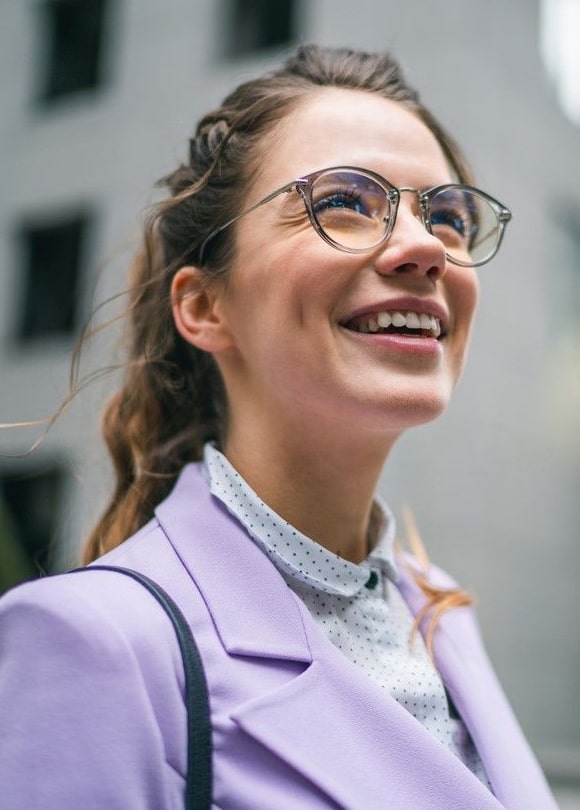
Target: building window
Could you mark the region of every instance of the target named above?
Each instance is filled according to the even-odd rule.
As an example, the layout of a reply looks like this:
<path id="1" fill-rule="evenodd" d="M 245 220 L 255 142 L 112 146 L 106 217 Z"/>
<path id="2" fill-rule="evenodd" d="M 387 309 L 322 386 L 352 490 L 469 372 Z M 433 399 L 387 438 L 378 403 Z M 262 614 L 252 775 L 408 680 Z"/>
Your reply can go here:
<path id="1" fill-rule="evenodd" d="M 16 331 L 18 341 L 27 341 L 50 336 L 72 336 L 76 331 L 79 320 L 79 287 L 87 249 L 90 221 L 87 215 L 75 215 L 74 217 L 56 222 L 25 225 L 21 231 L 19 241 L 22 260 L 21 279 L 23 287 Z"/>
<path id="2" fill-rule="evenodd" d="M 103 44 L 104 22 L 108 0 L 46 0 L 40 6 L 42 39 L 44 43 L 44 62 L 41 67 L 41 77 L 40 100 L 46 101 L 97 88 L 101 84 L 103 77 Z"/>
<path id="3" fill-rule="evenodd" d="M 540 9 L 540 50 L 545 67 L 562 110 L 573 123 L 580 126 L 580 49 L 578 45 L 578 35 L 580 31 L 580 0 L 541 0 Z"/>
<path id="4" fill-rule="evenodd" d="M 65 474 L 61 465 L 54 465 L 25 476 L 21 474 L 0 473 L 0 593 L 23 581 L 54 570 L 53 558 L 54 544 L 58 527 L 60 507 L 64 494 Z"/>
<path id="5" fill-rule="evenodd" d="M 230 29 L 228 53 L 233 57 L 272 47 L 279 47 L 291 43 L 295 36 L 296 16 L 296 2 L 292 0 L 229 0 L 229 11 Z"/>

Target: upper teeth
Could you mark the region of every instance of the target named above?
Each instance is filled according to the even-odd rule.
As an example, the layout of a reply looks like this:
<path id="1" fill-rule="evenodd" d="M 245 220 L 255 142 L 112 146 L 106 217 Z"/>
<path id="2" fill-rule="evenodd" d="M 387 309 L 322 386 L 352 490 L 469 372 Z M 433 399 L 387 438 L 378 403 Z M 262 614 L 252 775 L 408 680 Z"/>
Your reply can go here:
<path id="1" fill-rule="evenodd" d="M 431 315 L 425 313 L 409 312 L 404 313 L 399 311 L 391 312 L 385 311 L 362 317 L 351 324 L 357 331 L 364 332 L 376 332 L 381 328 L 386 328 L 392 325 L 398 328 L 420 329 L 429 332 L 432 337 L 438 338 L 441 333 L 441 325 L 439 319 Z"/>

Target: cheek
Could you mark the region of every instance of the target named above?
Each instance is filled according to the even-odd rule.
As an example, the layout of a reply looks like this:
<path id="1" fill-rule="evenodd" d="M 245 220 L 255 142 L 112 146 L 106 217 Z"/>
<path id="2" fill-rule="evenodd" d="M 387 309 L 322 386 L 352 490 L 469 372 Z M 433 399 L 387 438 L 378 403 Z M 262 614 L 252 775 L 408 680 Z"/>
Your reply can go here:
<path id="1" fill-rule="evenodd" d="M 472 270 L 473 278 L 466 295 L 466 304 L 469 314 L 469 321 L 470 329 L 473 324 L 478 304 L 480 291 L 479 278 L 476 270 Z"/>
<path id="2" fill-rule="evenodd" d="M 230 274 L 230 304 L 232 308 L 241 308 L 240 315 L 244 308 L 248 312 L 254 309 L 260 312 L 262 321 L 270 321 L 282 318 L 292 320 L 302 320 L 303 311 L 328 307 L 336 297 L 340 274 L 336 270 L 335 256 L 316 234 L 308 232 L 308 239 L 279 240 L 279 245 L 259 243 L 254 251 L 240 250 L 238 259 Z"/>
<path id="3" fill-rule="evenodd" d="M 455 272 L 455 276 L 451 298 L 457 326 L 468 335 L 471 329 L 473 323 L 479 297 L 479 277 L 476 270 L 472 268 L 462 268 Z"/>
<path id="4" fill-rule="evenodd" d="M 230 332 L 238 354 L 244 363 L 253 366 L 266 362 L 269 357 L 281 349 L 283 342 L 289 339 L 296 320 L 296 315 L 289 278 L 289 269 L 266 255 L 250 257 L 246 255 L 231 271 L 225 305 Z"/>
<path id="5" fill-rule="evenodd" d="M 459 289 L 456 304 L 456 321 L 458 340 L 455 347 L 454 361 L 456 380 L 461 374 L 466 362 L 479 296 L 479 280 L 475 270 L 467 269 L 468 277 L 463 279 Z"/>

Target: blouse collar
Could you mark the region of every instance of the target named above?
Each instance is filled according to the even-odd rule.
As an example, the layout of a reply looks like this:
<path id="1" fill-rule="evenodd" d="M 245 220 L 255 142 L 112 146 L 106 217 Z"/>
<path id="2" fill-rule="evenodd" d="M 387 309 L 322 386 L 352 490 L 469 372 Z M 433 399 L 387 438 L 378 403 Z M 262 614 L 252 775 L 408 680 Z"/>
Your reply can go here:
<path id="1" fill-rule="evenodd" d="M 247 483 L 220 451 L 208 442 L 204 449 L 204 472 L 212 492 L 239 521 L 285 577 L 295 579 L 327 593 L 352 597 L 366 585 L 372 589 L 382 574 L 395 582 L 399 578 L 394 556 L 395 523 L 393 514 L 385 503 L 377 496 L 375 502 L 382 518 L 378 541 L 366 559 L 359 564 L 353 563 L 334 554 L 299 531 L 270 508 Z"/>

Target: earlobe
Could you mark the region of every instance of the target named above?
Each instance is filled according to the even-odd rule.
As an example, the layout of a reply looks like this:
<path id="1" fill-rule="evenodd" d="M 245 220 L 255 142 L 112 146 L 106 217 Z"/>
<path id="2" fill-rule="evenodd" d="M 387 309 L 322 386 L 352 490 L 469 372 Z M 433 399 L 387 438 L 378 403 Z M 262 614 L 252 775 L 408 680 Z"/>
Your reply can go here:
<path id="1" fill-rule="evenodd" d="M 213 353 L 222 352 L 232 346 L 232 341 L 221 306 L 221 299 L 217 285 L 208 285 L 206 276 L 199 268 L 188 266 L 179 269 L 173 279 L 171 289 L 172 312 L 176 328 L 184 340 L 202 350 Z"/>

